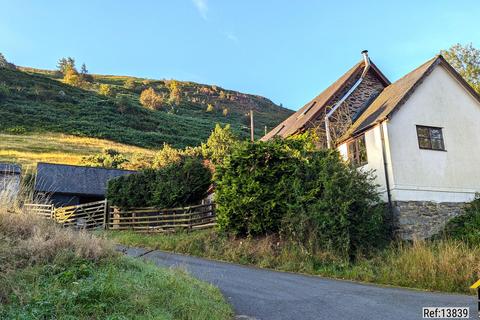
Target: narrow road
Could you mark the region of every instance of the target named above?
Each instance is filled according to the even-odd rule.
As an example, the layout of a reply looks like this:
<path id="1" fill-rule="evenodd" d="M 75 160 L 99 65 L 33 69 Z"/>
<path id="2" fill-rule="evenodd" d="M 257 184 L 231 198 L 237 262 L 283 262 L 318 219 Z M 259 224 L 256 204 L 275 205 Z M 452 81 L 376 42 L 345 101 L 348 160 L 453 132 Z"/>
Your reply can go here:
<path id="1" fill-rule="evenodd" d="M 347 281 L 335 280 L 318 277 L 279 272 L 237 265 L 159 251 L 152 251 L 136 248 L 119 248 L 129 256 L 145 258 L 160 266 L 185 268 L 194 276 L 218 287 L 233 306 L 238 319 L 276 320 L 287 319 L 322 319 L 389 320 L 422 319 L 422 307 L 431 306 L 437 307 L 446 306 L 470 307 L 470 319 L 477 319 L 476 297 L 471 296 L 423 292 L 419 291 L 363 284 Z"/>

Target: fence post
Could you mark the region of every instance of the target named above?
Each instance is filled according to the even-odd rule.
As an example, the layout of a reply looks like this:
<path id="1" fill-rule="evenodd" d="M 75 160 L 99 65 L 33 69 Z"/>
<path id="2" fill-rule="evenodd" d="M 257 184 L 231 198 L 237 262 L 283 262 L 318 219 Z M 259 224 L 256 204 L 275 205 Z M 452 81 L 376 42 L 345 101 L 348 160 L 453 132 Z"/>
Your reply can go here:
<path id="1" fill-rule="evenodd" d="M 50 218 L 54 220 L 55 221 L 56 221 L 55 216 L 55 209 L 54 204 L 51 204 L 51 208 L 50 209 L 51 213 L 50 214 Z"/>
<path id="2" fill-rule="evenodd" d="M 113 224 L 112 229 L 118 229 L 119 227 L 120 217 L 119 208 L 117 207 L 113 207 Z"/>
<path id="3" fill-rule="evenodd" d="M 108 216 L 109 212 L 108 207 L 108 200 L 107 197 L 104 201 L 104 214 L 103 225 L 103 229 L 106 230 L 108 229 Z"/>

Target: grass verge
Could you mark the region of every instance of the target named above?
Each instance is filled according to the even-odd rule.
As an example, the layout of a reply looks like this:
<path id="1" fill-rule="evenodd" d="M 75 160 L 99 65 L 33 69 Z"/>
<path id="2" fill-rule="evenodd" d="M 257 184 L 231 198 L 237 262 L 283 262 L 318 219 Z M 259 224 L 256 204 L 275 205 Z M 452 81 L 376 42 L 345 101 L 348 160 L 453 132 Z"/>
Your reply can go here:
<path id="1" fill-rule="evenodd" d="M 60 228 L 47 221 L 17 211 L 9 212 L 4 208 L 0 208 L 0 319 L 231 319 L 232 311 L 217 288 L 197 280 L 180 270 L 160 268 L 153 265 L 125 257 L 115 252 L 109 242 L 85 232 L 77 232 Z"/>
<path id="2" fill-rule="evenodd" d="M 480 247 L 470 246 L 461 241 L 453 240 L 419 241 L 412 243 L 396 242 L 385 250 L 374 253 L 369 257 L 360 258 L 353 263 L 330 252 L 309 252 L 294 244 L 280 241 L 276 237 L 246 238 L 239 239 L 220 235 L 213 230 L 189 233 L 163 234 L 141 234 L 128 231 L 121 232 L 108 231 L 107 236 L 117 242 L 125 245 L 157 249 L 249 265 L 285 271 L 294 272 L 382 284 L 437 291 L 473 294 L 469 287 L 480 276 Z"/>

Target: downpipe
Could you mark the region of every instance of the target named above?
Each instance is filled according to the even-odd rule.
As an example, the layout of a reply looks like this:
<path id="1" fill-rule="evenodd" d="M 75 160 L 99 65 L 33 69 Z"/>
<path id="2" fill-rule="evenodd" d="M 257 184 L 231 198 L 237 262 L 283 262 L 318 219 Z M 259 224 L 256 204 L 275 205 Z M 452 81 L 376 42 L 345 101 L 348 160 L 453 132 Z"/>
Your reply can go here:
<path id="1" fill-rule="evenodd" d="M 352 87 L 334 106 L 325 116 L 325 126 L 327 142 L 327 147 L 330 149 L 332 146 L 332 140 L 330 130 L 330 126 L 329 119 L 333 114 L 341 105 L 353 92 L 362 82 L 366 75 L 370 67 L 370 60 L 368 56 L 368 49 L 361 52 L 363 56 L 364 60 L 364 65 L 365 63 L 364 69 L 359 79 L 355 83 Z"/>

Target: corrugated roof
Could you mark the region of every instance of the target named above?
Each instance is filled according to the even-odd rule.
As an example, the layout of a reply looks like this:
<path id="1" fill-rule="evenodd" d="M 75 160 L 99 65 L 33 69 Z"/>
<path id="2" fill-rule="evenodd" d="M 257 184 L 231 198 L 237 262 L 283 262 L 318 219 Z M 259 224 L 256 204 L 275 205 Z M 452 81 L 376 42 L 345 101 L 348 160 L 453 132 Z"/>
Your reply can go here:
<path id="1" fill-rule="evenodd" d="M 21 172 L 21 168 L 19 165 L 10 163 L 0 163 L 0 173 L 5 174 L 20 174 Z"/>
<path id="2" fill-rule="evenodd" d="M 308 125 L 311 121 L 315 120 L 327 105 L 336 95 L 344 90 L 346 91 L 351 88 L 345 86 L 353 79 L 359 78 L 364 68 L 365 63 L 363 59 L 362 59 L 325 90 L 272 130 L 260 139 L 263 141 L 269 140 L 275 136 L 287 137 L 300 131 Z M 391 83 L 389 81 L 371 60 L 371 70 L 387 85 Z"/>
<path id="3" fill-rule="evenodd" d="M 137 171 L 121 170 L 69 165 L 45 163 L 38 163 L 37 168 L 37 173 L 35 181 L 35 191 L 72 194 L 87 195 L 101 196 L 105 195 L 108 180 L 121 176 L 134 173 Z"/>

